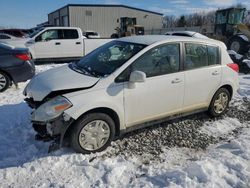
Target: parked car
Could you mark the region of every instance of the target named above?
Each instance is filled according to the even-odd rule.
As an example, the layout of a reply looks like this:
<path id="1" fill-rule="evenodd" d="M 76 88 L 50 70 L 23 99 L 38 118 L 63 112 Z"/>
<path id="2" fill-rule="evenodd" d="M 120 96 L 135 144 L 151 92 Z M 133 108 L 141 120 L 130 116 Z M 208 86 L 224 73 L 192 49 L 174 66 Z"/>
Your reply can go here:
<path id="1" fill-rule="evenodd" d="M 239 54 L 232 50 L 228 50 L 228 53 L 234 63 L 238 64 L 239 68 L 239 72 L 246 74 L 250 73 L 250 62 L 249 57 L 244 56 L 240 54 Z"/>
<path id="2" fill-rule="evenodd" d="M 17 83 L 26 81 L 34 76 L 35 72 L 35 67 L 33 62 L 30 57 L 28 49 L 24 48 L 16 48 L 3 44 L 0 43 L 0 92 L 2 92 L 9 88 L 12 83 L 17 84 Z"/>
<path id="3" fill-rule="evenodd" d="M 31 38 L 26 38 L 22 40 L 14 41 L 9 41 L 5 43 L 18 47 L 27 47 L 30 51 L 31 54 L 34 61 L 41 61 L 39 62 L 46 61 L 71 61 L 78 60 L 93 50 L 102 45 L 112 40 L 113 39 L 87 39 L 82 35 L 82 31 L 80 28 L 72 27 L 44 27 L 46 28 L 41 28 L 29 36 Z"/>
<path id="4" fill-rule="evenodd" d="M 85 36 L 87 38 L 100 38 L 100 36 L 97 32 L 89 30 L 83 32 L 83 36 Z"/>
<path id="5" fill-rule="evenodd" d="M 8 34 L 2 33 L 0 33 L 0 42 L 6 40 L 14 40 L 17 38 L 13 36 Z"/>
<path id="6" fill-rule="evenodd" d="M 165 35 L 180 36 L 192 37 L 196 38 L 207 39 L 208 37 L 197 32 L 191 31 L 168 31 L 170 32 L 166 32 Z"/>
<path id="7" fill-rule="evenodd" d="M 26 32 L 26 30 L 20 29 L 2 29 L 1 28 L 0 33 L 5 33 L 16 37 L 23 38 L 27 37 L 28 35 Z"/>
<path id="8" fill-rule="evenodd" d="M 103 151 L 116 136 L 149 124 L 176 117 L 203 111 L 208 111 L 210 115 L 217 117 L 225 113 L 229 103 L 238 88 L 238 66 L 232 62 L 223 43 L 215 40 L 186 37 L 179 37 L 159 35 L 136 36 L 121 38 L 108 43 L 100 47 L 81 59 L 79 62 L 52 69 L 38 75 L 30 81 L 24 91 L 27 103 L 33 108 L 32 117 L 33 126 L 39 135 L 39 139 L 48 138 L 53 139 L 62 146 L 67 139 L 76 152 L 86 153 Z"/>

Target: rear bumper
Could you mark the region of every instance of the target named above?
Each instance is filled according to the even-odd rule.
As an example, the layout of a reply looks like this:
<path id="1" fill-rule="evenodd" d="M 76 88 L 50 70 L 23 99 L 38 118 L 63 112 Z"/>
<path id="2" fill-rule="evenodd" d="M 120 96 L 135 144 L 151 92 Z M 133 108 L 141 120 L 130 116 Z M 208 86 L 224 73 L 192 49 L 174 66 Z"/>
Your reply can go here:
<path id="1" fill-rule="evenodd" d="M 7 72 L 11 77 L 15 83 L 22 82 L 24 82 L 32 78 L 35 74 L 35 66 L 33 62 L 34 61 L 25 61 L 22 65 L 18 66 L 9 67 L 4 69 L 3 70 Z"/>

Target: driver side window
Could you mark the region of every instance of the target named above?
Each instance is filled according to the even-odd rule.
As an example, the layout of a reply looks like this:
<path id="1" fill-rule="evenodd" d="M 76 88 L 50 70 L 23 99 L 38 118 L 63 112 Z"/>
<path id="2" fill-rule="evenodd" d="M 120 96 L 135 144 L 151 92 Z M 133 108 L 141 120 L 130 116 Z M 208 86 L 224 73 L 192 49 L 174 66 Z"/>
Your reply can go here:
<path id="1" fill-rule="evenodd" d="M 116 81 L 118 82 L 122 82 L 130 80 L 129 79 L 130 73 L 134 71 L 141 71 L 145 73 L 147 77 L 151 77 L 163 75 L 178 72 L 180 67 L 180 44 L 176 43 L 172 43 L 170 44 L 166 44 L 159 46 L 156 47 L 150 50 L 144 54 L 132 63 L 121 75 L 117 77 Z"/>
<path id="2" fill-rule="evenodd" d="M 48 30 L 46 31 L 39 36 L 39 40 L 40 39 L 39 41 L 46 41 L 57 39 L 59 39 L 59 34 L 58 30 Z"/>

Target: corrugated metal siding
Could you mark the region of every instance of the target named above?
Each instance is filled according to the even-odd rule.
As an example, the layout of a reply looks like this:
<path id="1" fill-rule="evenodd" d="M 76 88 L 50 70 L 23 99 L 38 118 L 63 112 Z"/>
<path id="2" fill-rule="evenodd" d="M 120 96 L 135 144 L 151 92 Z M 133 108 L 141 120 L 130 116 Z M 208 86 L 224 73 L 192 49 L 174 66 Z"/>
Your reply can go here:
<path id="1" fill-rule="evenodd" d="M 54 12 L 48 15 L 48 20 L 50 25 L 54 25 L 54 20 L 57 18 L 59 18 L 59 11 L 55 11 L 57 12 Z"/>
<path id="2" fill-rule="evenodd" d="M 75 6 L 73 7 L 69 7 L 70 16 L 69 21 L 70 19 L 70 26 L 79 27 L 83 30 L 93 30 L 98 32 L 103 37 L 110 37 L 112 33 L 115 33 L 115 28 L 120 26 L 120 23 L 116 22 L 122 17 L 137 17 L 137 24 L 145 27 L 145 30 L 152 29 L 157 29 L 162 28 L 162 16 L 147 12 L 121 7 L 91 7 Z M 92 11 L 92 16 L 86 16 L 86 11 Z"/>
<path id="3" fill-rule="evenodd" d="M 66 7 L 61 9 L 60 10 L 60 16 L 64 16 L 68 15 L 68 8 Z"/>
<path id="4" fill-rule="evenodd" d="M 63 17 L 66 16 L 68 16 L 68 9 L 69 8 L 65 7 L 48 15 L 48 20 L 49 24 L 54 25 L 55 23 L 55 21 L 54 20 L 58 18 L 59 19 L 60 19 L 60 26 L 62 26 L 63 21 Z M 60 15 L 60 18 L 59 17 Z"/>

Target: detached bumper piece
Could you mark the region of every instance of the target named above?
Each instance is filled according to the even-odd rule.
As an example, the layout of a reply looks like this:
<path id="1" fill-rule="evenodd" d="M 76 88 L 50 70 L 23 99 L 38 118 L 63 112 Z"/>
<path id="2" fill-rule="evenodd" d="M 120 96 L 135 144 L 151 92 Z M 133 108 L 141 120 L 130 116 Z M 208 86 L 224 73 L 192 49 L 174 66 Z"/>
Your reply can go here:
<path id="1" fill-rule="evenodd" d="M 63 115 L 62 115 L 50 122 L 33 122 L 33 127 L 36 132 L 37 132 L 36 139 L 37 140 L 46 142 L 51 141 L 53 141 L 49 147 L 49 151 L 47 152 L 51 152 L 61 148 L 62 147 L 66 131 L 67 131 L 69 127 L 73 122 L 74 121 L 72 118 L 67 121 L 64 120 Z"/>

